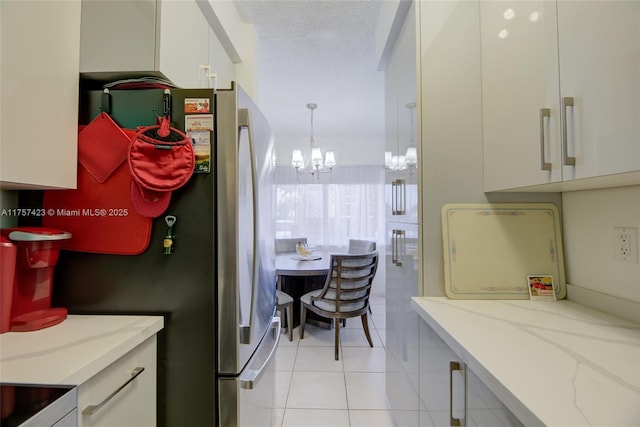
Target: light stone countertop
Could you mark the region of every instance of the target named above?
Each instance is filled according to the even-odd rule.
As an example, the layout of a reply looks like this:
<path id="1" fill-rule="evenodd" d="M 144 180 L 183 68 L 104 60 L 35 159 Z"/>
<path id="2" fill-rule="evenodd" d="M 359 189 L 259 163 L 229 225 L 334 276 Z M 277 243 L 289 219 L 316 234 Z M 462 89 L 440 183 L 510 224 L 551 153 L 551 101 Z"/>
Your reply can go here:
<path id="1" fill-rule="evenodd" d="M 8 332 L 0 335 L 0 382 L 6 383 L 63 385 L 80 385 L 134 348 L 164 328 L 164 318 L 160 316 L 90 315 L 69 315 L 62 323 L 48 328 L 29 332 Z"/>
<path id="2" fill-rule="evenodd" d="M 570 426 L 640 426 L 640 325 L 614 317 L 570 301 L 542 302 L 515 300 L 454 300 L 443 297 L 414 297 L 411 304 L 414 309 L 525 425 Z"/>

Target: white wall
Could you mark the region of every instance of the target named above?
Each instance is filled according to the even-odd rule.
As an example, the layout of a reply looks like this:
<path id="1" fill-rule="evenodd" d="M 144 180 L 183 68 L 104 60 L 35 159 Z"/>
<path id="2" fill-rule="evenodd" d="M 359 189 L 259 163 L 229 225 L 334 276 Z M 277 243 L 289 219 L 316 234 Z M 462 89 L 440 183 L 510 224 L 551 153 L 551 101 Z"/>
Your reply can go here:
<path id="1" fill-rule="evenodd" d="M 634 227 L 640 231 L 640 186 L 617 188 L 563 193 L 564 246 L 567 282 L 576 287 L 568 290 L 568 298 L 577 300 L 605 311 L 617 311 L 617 314 L 640 322 L 640 263 L 626 263 L 615 260 L 613 254 L 613 228 L 619 226 Z M 636 241 L 636 251 L 640 249 Z"/>

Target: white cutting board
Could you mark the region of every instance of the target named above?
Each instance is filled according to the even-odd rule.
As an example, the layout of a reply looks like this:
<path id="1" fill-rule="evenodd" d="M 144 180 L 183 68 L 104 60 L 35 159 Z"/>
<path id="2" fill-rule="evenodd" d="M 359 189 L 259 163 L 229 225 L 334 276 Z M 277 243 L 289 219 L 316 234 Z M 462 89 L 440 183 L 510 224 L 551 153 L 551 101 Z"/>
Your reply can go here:
<path id="1" fill-rule="evenodd" d="M 553 204 L 538 203 L 534 204 L 446 204 L 442 209 L 443 252 L 444 256 L 445 290 L 447 297 L 454 299 L 529 299 L 527 275 L 551 275 L 554 281 L 556 298 L 565 298 L 566 290 L 560 219 L 557 208 Z"/>

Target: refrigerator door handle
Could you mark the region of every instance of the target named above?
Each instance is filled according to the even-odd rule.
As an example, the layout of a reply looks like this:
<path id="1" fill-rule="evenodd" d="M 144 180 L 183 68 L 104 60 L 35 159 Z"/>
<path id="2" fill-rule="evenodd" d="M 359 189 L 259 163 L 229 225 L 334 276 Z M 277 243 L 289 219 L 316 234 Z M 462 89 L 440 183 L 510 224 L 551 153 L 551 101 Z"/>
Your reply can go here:
<path id="1" fill-rule="evenodd" d="M 254 369 L 250 364 L 245 368 L 238 378 L 240 387 L 244 389 L 253 389 L 257 384 L 262 376 L 266 371 L 268 366 L 275 356 L 279 344 L 280 336 L 281 322 L 279 317 L 274 317 L 271 324 L 271 330 L 273 342 L 271 348 L 266 348 L 262 345 L 259 347 L 254 356 L 260 364 L 260 366 Z M 265 340 L 268 338 L 265 334 Z"/>
<path id="2" fill-rule="evenodd" d="M 257 177 L 255 161 L 255 153 L 251 121 L 249 109 L 241 107 L 238 111 L 238 136 L 245 127 L 247 130 L 249 149 L 252 191 L 253 227 L 254 232 L 252 245 L 253 249 L 251 288 L 250 305 L 248 309 L 240 307 L 240 313 L 249 313 L 248 323 L 245 319 L 241 319 L 239 338 L 241 344 L 250 344 L 251 338 L 251 327 L 254 321 L 254 310 L 255 298 L 257 294 L 257 287 L 259 280 L 258 262 L 259 256 L 258 252 L 257 237 L 259 234 L 257 216 L 258 216 L 257 183 Z"/>

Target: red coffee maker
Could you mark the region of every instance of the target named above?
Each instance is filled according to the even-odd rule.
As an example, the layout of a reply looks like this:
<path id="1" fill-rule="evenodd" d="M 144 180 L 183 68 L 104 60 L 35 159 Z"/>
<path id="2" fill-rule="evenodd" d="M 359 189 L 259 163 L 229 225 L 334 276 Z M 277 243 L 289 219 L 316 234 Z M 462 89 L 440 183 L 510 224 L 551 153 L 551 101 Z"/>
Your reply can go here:
<path id="1" fill-rule="evenodd" d="M 13 332 L 31 331 L 41 329 L 55 325 L 67 318 L 67 308 L 52 308 L 51 303 L 54 267 L 58 260 L 61 247 L 64 241 L 71 238 L 71 233 L 56 229 L 39 227 L 16 227 L 1 230 L 2 239 L 2 268 L 13 270 L 13 283 L 8 283 L 12 274 L 2 275 L 2 296 L 11 295 L 11 307 L 9 329 Z M 13 249 L 4 246 L 8 243 L 15 245 L 15 258 Z M 3 298 L 3 312 L 6 310 L 7 305 Z M 12 292 L 7 291 L 7 287 L 12 287 Z M 10 265 L 13 257 L 15 265 Z M 3 313 L 3 318 L 7 315 Z"/>

